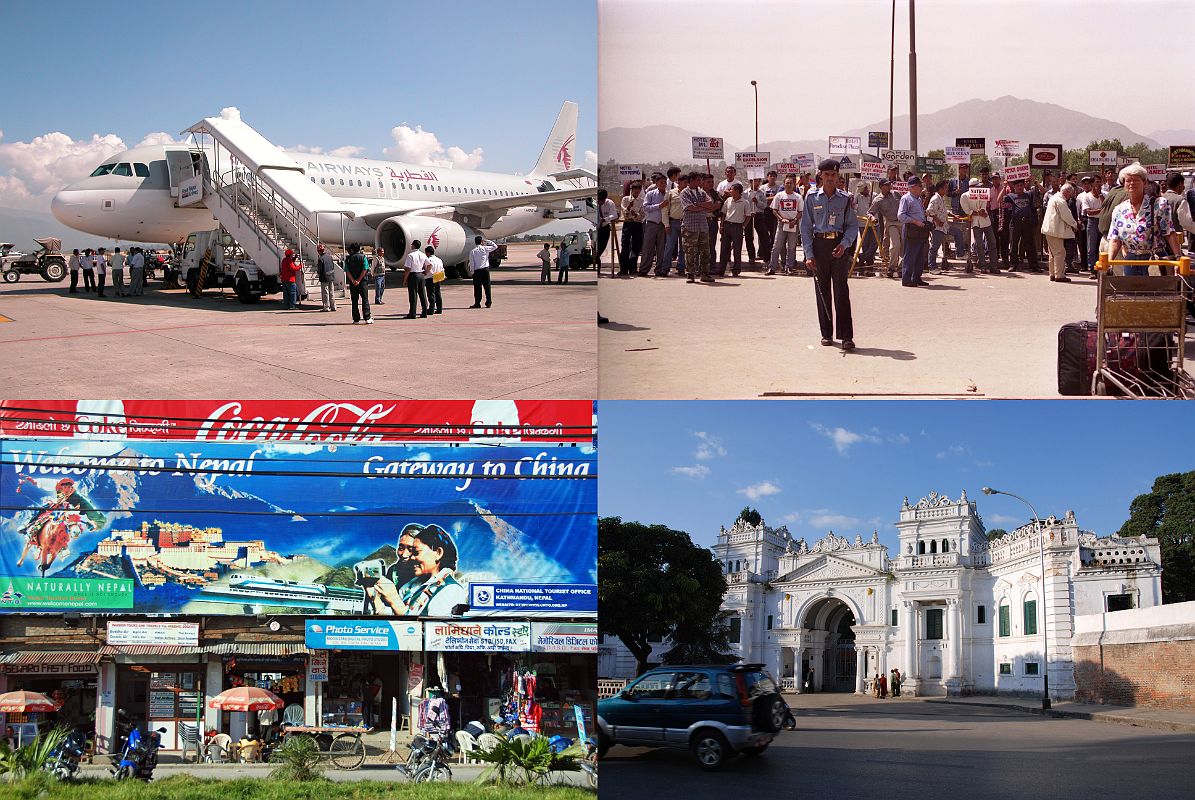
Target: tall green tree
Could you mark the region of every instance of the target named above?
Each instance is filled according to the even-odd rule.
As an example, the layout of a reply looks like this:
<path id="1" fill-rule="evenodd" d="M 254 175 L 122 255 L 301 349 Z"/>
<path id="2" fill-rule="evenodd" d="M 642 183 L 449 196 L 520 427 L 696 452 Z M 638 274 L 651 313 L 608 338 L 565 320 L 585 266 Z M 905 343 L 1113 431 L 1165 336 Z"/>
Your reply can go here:
<path id="1" fill-rule="evenodd" d="M 739 513 L 738 518 L 745 521 L 752 526 L 759 526 L 762 522 L 762 515 L 755 509 L 746 505 Z"/>
<path id="2" fill-rule="evenodd" d="M 599 629 L 603 634 L 618 637 L 636 658 L 638 675 L 648 668 L 652 641 L 668 638 L 696 653 L 702 646 L 716 650 L 719 644 L 716 635 L 721 605 L 727 586 L 720 564 L 709 550 L 693 543 L 689 534 L 663 526 L 624 521 L 617 517 L 599 518 Z"/>
<path id="3" fill-rule="evenodd" d="M 1155 479 L 1150 493 L 1137 496 L 1131 503 L 1129 519 L 1119 528 L 1118 535 L 1124 537 L 1144 535 L 1160 539 L 1162 566 L 1162 590 L 1164 603 L 1175 603 L 1195 600 L 1195 471 L 1160 476 Z"/>
<path id="4" fill-rule="evenodd" d="M 730 631 L 729 622 L 734 612 L 721 611 L 711 620 L 694 620 L 692 624 L 677 627 L 670 638 L 673 647 L 663 654 L 662 661 L 667 664 L 726 664 L 740 661 L 740 656 L 731 653 Z"/>

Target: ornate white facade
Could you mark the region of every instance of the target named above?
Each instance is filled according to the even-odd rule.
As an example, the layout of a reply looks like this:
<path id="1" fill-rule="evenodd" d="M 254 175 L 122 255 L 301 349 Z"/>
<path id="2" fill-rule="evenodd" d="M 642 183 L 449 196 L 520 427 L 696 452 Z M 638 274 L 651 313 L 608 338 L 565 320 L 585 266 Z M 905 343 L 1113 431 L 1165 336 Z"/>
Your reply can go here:
<path id="1" fill-rule="evenodd" d="M 915 503 L 903 502 L 898 523 L 900 552 L 892 558 L 877 536 L 845 538 L 832 533 L 810 545 L 783 527 L 753 526 L 740 520 L 720 531 L 713 552 L 724 568 L 729 586 L 722 608 L 738 617 L 738 652 L 747 662 L 762 662 L 791 689 L 799 689 L 810 666 L 816 691 L 868 691 L 875 676 L 899 667 L 907 694 L 1038 693 L 1042 692 L 1043 628 L 1048 636 L 1050 694 L 1058 699 L 1071 698 L 1075 691 L 1071 645 L 1074 616 L 1127 607 L 1147 607 L 1161 604 L 1160 551 L 1157 539 L 1102 537 L 1079 529 L 1072 512 L 1021 527 L 989 543 L 981 517 L 965 491 L 956 501 L 934 492 Z M 1046 581 L 1042 599 L 1043 551 Z"/>

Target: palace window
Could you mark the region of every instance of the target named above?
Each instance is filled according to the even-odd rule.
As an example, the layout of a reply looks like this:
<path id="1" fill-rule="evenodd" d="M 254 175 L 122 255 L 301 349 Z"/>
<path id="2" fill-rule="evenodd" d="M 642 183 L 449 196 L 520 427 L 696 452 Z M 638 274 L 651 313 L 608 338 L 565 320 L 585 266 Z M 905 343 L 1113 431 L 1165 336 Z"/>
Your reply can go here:
<path id="1" fill-rule="evenodd" d="M 1026 600 L 1024 603 L 1024 635 L 1035 635 L 1038 631 L 1038 625 L 1035 600 Z"/>
<path id="2" fill-rule="evenodd" d="M 999 637 L 1010 637 L 1010 608 L 1006 603 L 999 607 Z"/>
<path id="3" fill-rule="evenodd" d="M 736 644 L 740 642 L 741 638 L 741 617 L 735 615 L 730 618 L 728 626 L 728 641 L 732 644 Z"/>
<path id="4" fill-rule="evenodd" d="M 937 540 L 931 540 L 930 545 L 930 554 L 936 554 L 938 550 L 937 545 Z"/>
<path id="5" fill-rule="evenodd" d="M 945 553 L 949 552 L 949 540 L 942 540 L 942 552 Z"/>
<path id="6" fill-rule="evenodd" d="M 922 540 L 917 543 L 917 555 L 925 555 L 925 544 Z"/>
<path id="7" fill-rule="evenodd" d="M 899 614 L 898 609 L 894 608 L 891 611 L 891 627 L 899 627 Z"/>
<path id="8" fill-rule="evenodd" d="M 977 624 L 986 624 L 986 607 L 983 605 L 977 605 Z"/>
<path id="9" fill-rule="evenodd" d="M 1025 662 L 1025 676 L 1037 676 L 1039 673 L 1039 664 L 1036 662 Z"/>
<path id="10" fill-rule="evenodd" d="M 767 630 L 773 630 L 773 622 L 774 618 L 773 615 L 769 614 L 766 621 Z"/>
<path id="11" fill-rule="evenodd" d="M 1110 612 L 1131 609 L 1133 608 L 1133 594 L 1117 594 L 1106 596 L 1106 611 Z"/>
<path id="12" fill-rule="evenodd" d="M 926 609 L 926 639 L 932 639 L 939 640 L 943 639 L 943 609 L 937 608 Z"/>
<path id="13" fill-rule="evenodd" d="M 998 664 L 998 670 L 1000 675 L 1012 675 L 1012 667 L 1011 663 L 1006 662 Z"/>

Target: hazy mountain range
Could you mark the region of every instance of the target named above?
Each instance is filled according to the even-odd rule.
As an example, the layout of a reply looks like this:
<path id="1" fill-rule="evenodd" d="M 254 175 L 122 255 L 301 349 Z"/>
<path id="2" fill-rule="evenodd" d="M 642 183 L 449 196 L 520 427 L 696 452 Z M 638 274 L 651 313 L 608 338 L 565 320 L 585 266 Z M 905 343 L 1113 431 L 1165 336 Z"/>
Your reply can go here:
<path id="1" fill-rule="evenodd" d="M 1195 143 L 1195 130 L 1160 131 L 1147 135 L 1136 133 L 1124 124 L 1049 103 L 1004 96 L 994 100 L 971 99 L 939 111 L 919 114 L 919 150 L 923 152 L 955 144 L 955 137 L 986 137 L 989 156 L 996 138 L 1017 140 L 1024 146 L 1030 143 L 1061 143 L 1066 149 L 1084 147 L 1093 139 L 1118 138 L 1127 146 L 1142 141 L 1151 147 Z M 599 132 L 599 163 L 613 159 L 619 163 L 691 162 L 691 136 L 719 136 L 718 130 L 691 131 L 677 126 L 662 124 L 636 128 L 613 128 Z M 884 120 L 853 130 L 829 130 L 819 139 L 761 141 L 758 149 L 771 153 L 773 162 L 797 153 L 812 152 L 823 155 L 827 149 L 827 137 L 831 135 L 861 136 L 865 150 L 868 131 L 888 130 L 888 120 Z M 909 141 L 909 116 L 901 115 L 894 118 L 894 148 L 907 148 Z M 725 142 L 725 153 L 753 149 L 754 142 Z"/>

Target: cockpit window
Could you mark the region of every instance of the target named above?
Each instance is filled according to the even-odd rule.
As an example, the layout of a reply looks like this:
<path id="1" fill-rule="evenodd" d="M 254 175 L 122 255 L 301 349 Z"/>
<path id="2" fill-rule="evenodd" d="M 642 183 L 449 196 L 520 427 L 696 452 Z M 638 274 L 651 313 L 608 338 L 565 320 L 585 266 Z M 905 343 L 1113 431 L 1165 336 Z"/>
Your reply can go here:
<path id="1" fill-rule="evenodd" d="M 102 164 L 97 167 L 89 177 L 96 177 L 110 174 L 116 166 L 116 164 Z"/>
<path id="2" fill-rule="evenodd" d="M 133 165 L 136 177 L 146 178 L 150 177 L 149 165 L 142 163 L 136 163 Z"/>
<path id="3" fill-rule="evenodd" d="M 131 177 L 132 175 L 132 168 L 130 163 L 119 163 L 112 171 L 112 175 Z"/>

